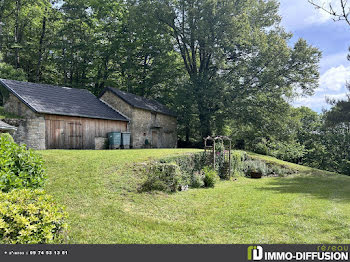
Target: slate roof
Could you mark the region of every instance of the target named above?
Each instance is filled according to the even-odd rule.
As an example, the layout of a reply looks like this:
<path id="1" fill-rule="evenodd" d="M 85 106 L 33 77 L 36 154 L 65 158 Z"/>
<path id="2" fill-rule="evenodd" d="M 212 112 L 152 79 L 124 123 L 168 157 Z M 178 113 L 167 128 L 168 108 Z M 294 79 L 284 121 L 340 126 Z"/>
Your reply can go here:
<path id="1" fill-rule="evenodd" d="M 176 117 L 176 114 L 169 109 L 164 105 L 155 100 L 151 99 L 149 99 L 120 90 L 116 88 L 108 87 L 101 93 L 100 98 L 106 91 L 110 91 L 119 97 L 124 101 L 130 105 L 134 107 L 152 111 Z"/>
<path id="2" fill-rule="evenodd" d="M 16 130 L 16 127 L 10 125 L 0 120 L 0 130 L 10 131 L 11 130 Z"/>
<path id="3" fill-rule="evenodd" d="M 127 121 L 129 120 L 116 111 L 105 104 L 87 90 L 83 89 L 69 88 L 43 84 L 39 84 L 10 80 L 0 79 L 0 83 L 30 108 L 35 112 L 39 113 L 82 117 L 102 119 L 113 120 Z"/>

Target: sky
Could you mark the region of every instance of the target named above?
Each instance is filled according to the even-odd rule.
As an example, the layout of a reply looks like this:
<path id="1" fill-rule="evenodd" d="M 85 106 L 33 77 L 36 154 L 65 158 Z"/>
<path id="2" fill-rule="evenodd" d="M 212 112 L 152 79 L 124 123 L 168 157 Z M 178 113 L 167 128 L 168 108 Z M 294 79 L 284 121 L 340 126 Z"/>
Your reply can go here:
<path id="1" fill-rule="evenodd" d="M 346 98 L 347 89 L 345 87 L 347 81 L 350 81 L 350 61 L 346 60 L 349 53 L 350 41 L 350 27 L 345 21 L 333 21 L 331 16 L 319 9 L 315 9 L 307 0 L 280 0 L 280 14 L 282 17 L 282 24 L 287 31 L 293 33 L 293 37 L 290 44 L 292 44 L 299 38 L 303 38 L 310 44 L 322 51 L 322 57 L 320 63 L 320 75 L 319 88 L 316 89 L 314 95 L 309 97 L 304 97 L 299 99 L 292 104 L 295 106 L 306 106 L 320 113 L 323 108 L 327 108 L 331 107 L 326 102 L 326 97 L 338 99 Z M 329 3 L 329 1 L 323 1 L 319 0 L 318 3 Z M 335 5 L 339 1 L 333 0 Z"/>

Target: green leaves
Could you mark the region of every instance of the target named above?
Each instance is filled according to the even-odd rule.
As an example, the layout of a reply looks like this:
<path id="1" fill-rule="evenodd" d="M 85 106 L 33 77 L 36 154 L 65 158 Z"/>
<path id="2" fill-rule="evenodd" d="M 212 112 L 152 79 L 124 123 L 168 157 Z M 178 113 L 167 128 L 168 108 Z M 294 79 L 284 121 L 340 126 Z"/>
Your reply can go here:
<path id="1" fill-rule="evenodd" d="M 0 190 L 4 192 L 8 192 L 14 189 L 19 188 L 37 188 L 42 187 L 46 178 L 41 157 L 31 150 L 26 149 L 25 145 L 20 146 L 13 142 L 13 140 L 11 136 L 7 134 L 2 134 L 0 137 Z"/>
<path id="2" fill-rule="evenodd" d="M 53 201 L 52 197 L 46 194 L 43 190 L 17 189 L 7 193 L 0 193 L 0 243 L 9 244 L 44 244 L 61 243 L 64 239 L 64 234 L 67 230 L 68 226 L 65 221 L 67 217 L 67 215 L 62 206 L 58 205 Z"/>

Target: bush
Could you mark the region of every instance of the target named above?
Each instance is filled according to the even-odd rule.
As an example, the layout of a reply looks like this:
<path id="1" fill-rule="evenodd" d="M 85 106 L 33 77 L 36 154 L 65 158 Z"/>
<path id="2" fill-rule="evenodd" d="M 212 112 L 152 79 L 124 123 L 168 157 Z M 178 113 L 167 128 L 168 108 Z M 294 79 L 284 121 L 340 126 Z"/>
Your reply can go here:
<path id="1" fill-rule="evenodd" d="M 181 155 L 179 156 L 169 157 L 159 160 L 160 163 L 176 163 L 179 167 L 180 168 L 182 173 L 186 173 L 189 177 L 190 176 L 195 172 L 201 171 L 204 166 L 208 165 L 209 157 L 203 152 L 200 153 L 196 153 Z"/>
<path id="2" fill-rule="evenodd" d="M 269 155 L 270 155 L 277 158 L 282 160 L 291 162 L 298 163 L 298 160 L 302 158 L 306 153 L 305 146 L 300 144 L 301 143 L 290 141 L 292 142 L 275 142 L 270 144 L 270 151 Z"/>
<path id="3" fill-rule="evenodd" d="M 247 157 L 247 156 L 246 152 L 238 151 L 233 151 L 231 156 L 232 158 L 232 166 L 233 174 L 237 176 L 242 174 L 244 170 L 244 161 L 246 161 Z"/>
<path id="4" fill-rule="evenodd" d="M 204 187 L 204 175 L 200 172 L 196 172 L 192 175 L 191 180 L 191 185 L 190 183 L 191 188 L 199 188 Z"/>
<path id="5" fill-rule="evenodd" d="M 13 189 L 18 188 L 37 188 L 42 187 L 46 177 L 44 172 L 42 159 L 35 152 L 31 150 L 27 150 L 25 145 L 21 146 L 17 145 L 9 134 L 1 134 L 0 139 L 0 190 L 4 192 L 8 192 Z"/>
<path id="6" fill-rule="evenodd" d="M 282 166 L 274 165 L 269 165 L 268 170 L 268 175 L 272 175 L 284 177 L 285 176 L 290 175 L 295 173 L 295 171 L 291 169 Z"/>
<path id="7" fill-rule="evenodd" d="M 0 242 L 10 244 L 32 244 L 55 243 L 62 243 L 64 239 L 64 234 L 68 227 L 65 221 L 67 216 L 62 207 L 53 202 L 52 197 L 46 194 L 43 190 L 16 189 L 8 193 L 4 193 L 0 192 Z"/>
<path id="8" fill-rule="evenodd" d="M 203 170 L 204 176 L 204 186 L 207 187 L 214 187 L 216 183 L 219 179 L 219 178 L 216 171 L 214 169 L 207 167 L 206 166 Z"/>
<path id="9" fill-rule="evenodd" d="M 187 177 L 182 176 L 180 169 L 177 164 L 173 163 L 157 163 L 152 165 L 146 170 L 147 174 L 147 178 L 145 182 L 141 185 L 140 191 L 152 191 L 154 190 L 168 192 L 175 192 L 181 187 L 189 184 Z"/>
<path id="10" fill-rule="evenodd" d="M 249 176 L 253 173 L 257 173 L 263 175 L 261 176 L 266 176 L 268 173 L 268 169 L 267 165 L 263 162 L 258 160 L 249 160 L 244 162 L 244 170 L 245 174 Z"/>

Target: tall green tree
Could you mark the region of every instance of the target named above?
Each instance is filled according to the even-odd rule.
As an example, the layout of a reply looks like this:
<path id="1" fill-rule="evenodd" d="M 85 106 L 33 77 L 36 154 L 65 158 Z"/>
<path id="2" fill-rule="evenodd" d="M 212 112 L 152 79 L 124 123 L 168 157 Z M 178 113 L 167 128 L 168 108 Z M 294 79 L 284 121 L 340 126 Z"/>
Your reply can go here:
<path id="1" fill-rule="evenodd" d="M 305 41 L 299 40 L 292 49 L 288 47 L 287 42 L 290 38 L 279 25 L 278 6 L 277 1 L 260 1 L 254 0 L 246 1 L 238 0 L 234 1 L 214 0 L 159 0 L 153 2 L 156 17 L 170 28 L 175 44 L 174 49 L 181 55 L 184 67 L 189 77 L 193 91 L 192 99 L 197 108 L 200 125 L 201 135 L 204 136 L 212 133 L 215 128 L 215 120 L 221 114 L 232 115 L 237 109 L 234 102 L 261 93 L 277 93 L 290 96 L 296 93 L 297 87 L 305 94 L 311 94 L 317 85 L 318 73 L 317 66 L 321 53 L 315 48 L 308 46 Z"/>

